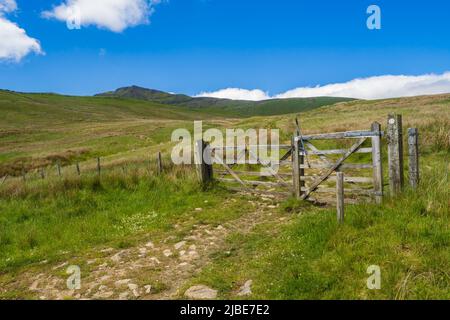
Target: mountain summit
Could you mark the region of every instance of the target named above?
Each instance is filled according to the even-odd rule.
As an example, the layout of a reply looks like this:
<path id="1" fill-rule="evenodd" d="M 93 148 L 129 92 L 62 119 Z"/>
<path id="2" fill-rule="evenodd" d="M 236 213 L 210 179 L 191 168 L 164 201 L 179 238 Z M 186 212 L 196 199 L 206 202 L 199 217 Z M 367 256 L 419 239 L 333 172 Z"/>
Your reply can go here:
<path id="1" fill-rule="evenodd" d="M 145 88 L 137 86 L 131 86 L 129 87 L 123 87 L 113 91 L 98 94 L 95 96 L 104 97 L 124 98 L 133 99 L 144 100 L 162 104 L 193 108 L 209 109 L 213 112 L 219 111 L 224 113 L 237 114 L 244 116 L 255 115 L 270 115 L 300 112 L 340 102 L 350 101 L 355 99 L 327 97 L 302 98 L 282 99 L 276 99 L 261 101 L 248 101 L 224 99 L 205 97 L 191 97 L 187 95 L 179 94 L 173 94 L 158 90 Z"/>

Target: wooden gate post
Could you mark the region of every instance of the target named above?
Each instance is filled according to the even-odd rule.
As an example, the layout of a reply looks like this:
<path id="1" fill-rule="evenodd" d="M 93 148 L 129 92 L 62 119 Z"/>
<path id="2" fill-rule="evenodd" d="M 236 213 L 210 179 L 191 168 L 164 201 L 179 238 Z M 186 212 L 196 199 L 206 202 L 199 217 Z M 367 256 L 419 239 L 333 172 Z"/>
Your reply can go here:
<path id="1" fill-rule="evenodd" d="M 372 149 L 373 171 L 373 180 L 374 188 L 376 203 L 381 204 L 383 197 L 383 179 L 382 160 L 381 137 L 381 126 L 378 122 L 374 122 L 371 127 L 371 131 L 379 132 L 379 135 L 372 137 Z"/>
<path id="2" fill-rule="evenodd" d="M 195 144 L 195 161 L 197 169 L 198 176 L 201 184 L 205 186 L 211 182 L 213 177 L 213 171 L 210 151 L 209 146 L 206 142 L 202 140 L 198 140 Z"/>
<path id="3" fill-rule="evenodd" d="M 292 155 L 293 189 L 293 194 L 297 199 L 301 199 L 302 193 L 303 195 L 302 189 L 305 185 L 304 179 L 302 178 L 304 175 L 304 168 L 301 167 L 304 165 L 304 151 L 301 147 L 301 137 L 295 134 L 292 140 Z"/>
<path id="4" fill-rule="evenodd" d="M 404 183 L 403 162 L 403 152 L 402 129 L 402 116 L 397 114 L 389 115 L 388 120 L 388 127 L 387 131 L 388 145 L 389 170 L 390 188 L 392 196 L 396 196 L 402 191 Z"/>
<path id="5" fill-rule="evenodd" d="M 409 181 L 412 188 L 415 189 L 417 188 L 419 181 L 419 162 L 418 139 L 418 128 L 408 128 L 408 140 L 409 162 Z"/>
<path id="6" fill-rule="evenodd" d="M 340 172 L 336 172 L 337 178 L 336 187 L 337 207 L 337 220 L 339 224 L 345 223 L 344 222 L 344 173 Z"/>

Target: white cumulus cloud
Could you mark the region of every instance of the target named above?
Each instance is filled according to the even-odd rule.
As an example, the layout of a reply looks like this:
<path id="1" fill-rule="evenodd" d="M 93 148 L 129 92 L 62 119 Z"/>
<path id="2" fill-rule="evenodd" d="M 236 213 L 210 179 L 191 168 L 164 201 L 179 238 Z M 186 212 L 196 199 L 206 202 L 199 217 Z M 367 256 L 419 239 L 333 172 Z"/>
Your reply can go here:
<path id="1" fill-rule="evenodd" d="M 0 0 L 0 60 L 13 61 L 18 62 L 27 55 L 33 52 L 39 54 L 43 54 L 39 41 L 27 35 L 26 31 L 13 22 L 7 19 L 4 15 L 16 11 L 17 7 L 15 0 Z"/>
<path id="2" fill-rule="evenodd" d="M 249 90 L 236 88 L 229 88 L 211 92 L 203 92 L 195 96 L 198 97 L 210 97 L 226 99 L 239 100 L 245 100 L 258 101 L 270 99 L 267 93 L 261 90 L 257 89 L 253 90 Z"/>
<path id="3" fill-rule="evenodd" d="M 450 93 L 450 71 L 442 74 L 428 74 L 416 76 L 398 75 L 387 75 L 356 79 L 342 83 L 338 83 L 312 87 L 300 87 L 272 96 L 265 92 L 259 89 L 251 90 L 232 88 L 220 90 L 213 92 L 203 92 L 196 96 L 201 97 L 207 97 L 224 98 L 238 100 L 252 100 L 257 101 L 271 99 L 304 98 L 309 97 L 329 96 L 334 97 L 344 97 L 370 100 L 401 97 Z"/>
<path id="4" fill-rule="evenodd" d="M 103 29 L 107 29 L 114 32 L 121 32 L 130 27 L 150 23 L 149 18 L 153 13 L 155 5 L 159 4 L 162 0 L 65 0 L 64 2 L 48 11 L 43 12 L 44 18 L 51 18 L 63 21 L 72 21 L 79 22 L 81 26 L 88 26 L 93 25 Z"/>
<path id="5" fill-rule="evenodd" d="M 446 93 L 450 93 L 450 71 L 443 74 L 429 74 L 417 76 L 395 75 L 388 75 L 365 78 L 355 79 L 348 82 L 332 84 L 322 86 L 297 88 L 278 95 L 275 98 L 315 97 L 322 96 L 346 97 L 364 99 L 379 99 L 411 96 L 437 94 Z"/>

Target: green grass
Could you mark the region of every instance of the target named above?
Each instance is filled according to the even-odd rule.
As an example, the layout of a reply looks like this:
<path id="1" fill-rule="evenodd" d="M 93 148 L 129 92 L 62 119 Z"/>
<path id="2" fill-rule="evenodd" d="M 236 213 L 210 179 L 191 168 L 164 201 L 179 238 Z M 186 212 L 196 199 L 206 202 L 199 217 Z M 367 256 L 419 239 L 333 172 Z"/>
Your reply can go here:
<path id="1" fill-rule="evenodd" d="M 238 288 L 249 279 L 253 280 L 253 298 L 260 299 L 450 299 L 450 272 L 450 213 L 448 207 L 450 184 L 447 157 L 426 158 L 426 161 L 433 161 L 431 169 L 424 170 L 422 183 L 418 192 L 409 190 L 397 199 L 386 199 L 382 207 L 372 204 L 347 206 L 345 225 L 337 225 L 334 209 L 322 209 L 298 204 L 292 200 L 283 206 L 284 210 L 298 212 L 298 216 L 287 226 L 262 225 L 249 235 L 234 234 L 229 239 L 230 255 L 217 256 L 214 263 L 189 283 L 201 283 L 219 289 L 221 298 L 234 298 Z M 367 290 L 366 283 L 368 277 L 367 268 L 372 265 L 380 265 L 382 276 L 382 290 Z"/>
<path id="2" fill-rule="evenodd" d="M 104 173 L 100 180 L 95 174 L 79 178 L 74 176 L 61 180 L 56 178 L 42 182 L 38 181 L 25 184 L 19 182 L 2 191 L 0 199 L 0 273 L 20 268 L 44 260 L 51 261 L 61 259 L 66 251 L 72 255 L 100 246 L 129 244 L 149 234 L 153 236 L 173 231 L 177 222 L 188 222 L 195 213 L 194 223 L 217 223 L 238 217 L 246 206 L 230 204 L 219 206 L 228 196 L 219 189 L 206 192 L 198 192 L 198 183 L 192 171 L 178 170 L 168 175 L 156 176 L 154 172 L 150 174 L 142 167 L 130 167 L 125 175 L 115 171 Z M 206 209 L 198 214 L 193 210 L 199 207 Z"/>
<path id="3" fill-rule="evenodd" d="M 233 109 L 229 114 L 232 118 L 217 115 L 207 108 L 200 110 L 164 105 L 145 101 L 96 97 L 69 97 L 47 94 L 20 94 L 0 91 L 0 110 L 4 116 L 0 120 L 0 179 L 4 172 L 20 173 L 22 168 L 30 169 L 45 167 L 50 177 L 44 181 L 31 177 L 25 184 L 19 179 L 9 179 L 0 189 L 0 283 L 24 272 L 49 268 L 38 264 L 44 260 L 54 263 L 83 257 L 104 247 L 125 248 L 150 239 L 163 239 L 169 236 L 177 237 L 194 224 L 221 224 L 252 211 L 247 198 L 231 194 L 218 187 L 201 192 L 193 171 L 170 167 L 162 177 L 149 172 L 158 150 L 170 155 L 170 135 L 174 128 L 192 128 L 193 119 L 207 120 L 203 127 L 280 128 L 282 141 L 289 141 L 294 129 L 294 114 L 270 116 L 278 106 L 282 112 L 293 111 L 295 101 L 270 102 L 260 109 L 263 116 L 237 119 Z M 403 114 L 404 127 L 419 127 L 422 182 L 419 194 L 409 191 L 397 199 L 387 199 L 382 206 L 364 204 L 347 207 L 345 225 L 337 226 L 334 209 L 309 206 L 291 199 L 281 204 L 281 211 L 272 213 L 284 218 L 291 216 L 288 223 L 262 224 L 247 234 L 232 234 L 227 243 L 228 250 L 214 254 L 208 267 L 190 282 L 207 284 L 219 290 L 221 298 L 235 298 L 235 291 L 248 279 L 253 279 L 253 298 L 282 299 L 412 299 L 449 299 L 449 193 L 448 166 L 450 153 L 448 95 L 390 100 L 346 102 L 317 109 L 313 106 L 304 105 L 300 116 L 304 133 L 310 133 L 368 129 L 373 121 L 379 121 L 385 127 L 387 113 L 397 112 Z M 382 291 L 372 291 L 366 288 L 367 266 L 377 264 L 382 269 Z M 64 178 L 59 180 L 52 165 L 56 160 L 70 166 L 63 168 Z M 101 181 L 94 175 L 97 156 L 101 156 L 103 168 Z M 83 178 L 75 177 L 74 161 L 82 161 Z M 3 292 L 1 297 L 28 297 L 27 292 Z M 316 146 L 323 148 L 349 147 L 346 141 L 338 145 L 324 142 Z M 368 161 L 367 156 L 355 155 L 351 162 Z M 175 224 L 184 224 L 185 230 L 175 230 Z M 121 170 L 122 164 L 128 167 L 126 177 Z M 244 110 L 242 115 L 252 115 L 253 110 Z M 198 207 L 205 208 L 200 212 L 194 211 Z"/>

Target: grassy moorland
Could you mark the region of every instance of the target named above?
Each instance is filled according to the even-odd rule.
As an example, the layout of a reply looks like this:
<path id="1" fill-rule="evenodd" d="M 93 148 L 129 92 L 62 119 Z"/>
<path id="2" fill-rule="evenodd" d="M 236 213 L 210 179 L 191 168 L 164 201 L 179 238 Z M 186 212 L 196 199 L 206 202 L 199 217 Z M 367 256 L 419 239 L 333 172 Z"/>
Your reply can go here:
<path id="1" fill-rule="evenodd" d="M 0 122 L 0 164 L 6 171 L 18 163 L 35 168 L 64 158 L 63 178 L 52 176 L 44 180 L 31 177 L 25 182 L 19 178 L 9 179 L 0 187 L 0 298 L 121 298 L 125 289 L 115 286 L 117 280 L 130 279 L 141 288 L 138 296 L 129 292 L 128 298 L 180 298 L 190 285 L 203 284 L 219 290 L 219 298 L 238 298 L 235 293 L 245 281 L 253 280 L 251 298 L 286 299 L 448 299 L 450 259 L 449 167 L 450 147 L 450 97 L 446 95 L 377 101 L 353 101 L 304 112 L 299 115 L 305 133 L 328 132 L 369 128 L 373 120 L 385 124 L 388 113 L 397 112 L 404 115 L 404 127 L 418 127 L 421 135 L 421 160 L 422 180 L 419 192 L 408 190 L 397 199 L 386 198 L 383 205 L 363 204 L 348 206 L 345 226 L 337 226 L 333 207 L 318 207 L 288 199 L 281 201 L 239 195 L 225 190 L 219 184 L 201 193 L 193 169 L 168 166 L 164 175 L 156 175 L 153 161 L 156 151 L 170 151 L 170 134 L 174 127 L 192 127 L 192 119 L 203 119 L 220 128 L 234 126 L 246 128 L 281 128 L 283 139 L 288 141 L 293 130 L 293 115 L 232 119 L 134 100 L 103 98 L 75 98 L 50 95 L 23 95 L 1 93 L 0 108 L 3 116 Z M 68 264 L 81 265 L 83 272 L 83 288 L 79 293 L 68 291 L 63 287 L 67 276 L 61 268 Z M 380 265 L 382 273 L 382 289 L 373 291 L 366 288 L 368 265 Z M 78 177 L 72 164 L 77 159 L 86 170 L 95 168 L 94 156 L 102 156 L 106 164 L 100 180 L 93 169 Z M 172 246 L 185 240 L 185 254 Z M 142 289 L 150 283 L 153 289 L 148 291 Z M 87 152 L 75 153 L 84 147 Z M 168 249 L 174 255 L 165 255 Z"/>

